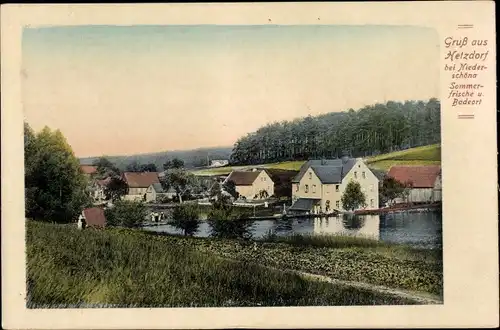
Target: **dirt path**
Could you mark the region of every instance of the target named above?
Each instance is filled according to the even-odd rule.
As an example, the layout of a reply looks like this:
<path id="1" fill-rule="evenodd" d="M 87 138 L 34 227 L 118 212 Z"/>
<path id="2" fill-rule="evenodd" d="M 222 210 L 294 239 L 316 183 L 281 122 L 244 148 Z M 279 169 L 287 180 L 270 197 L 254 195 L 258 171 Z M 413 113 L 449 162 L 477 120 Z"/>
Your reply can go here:
<path id="1" fill-rule="evenodd" d="M 327 276 L 314 274 L 295 270 L 285 270 L 273 267 L 261 265 L 263 267 L 274 270 L 279 271 L 293 273 L 297 274 L 303 277 L 329 283 L 343 285 L 371 291 L 375 291 L 380 293 L 387 294 L 415 301 L 420 304 L 441 304 L 444 302 L 439 297 L 424 293 L 417 292 L 413 292 L 376 285 L 362 282 L 348 281 L 335 279 Z"/>

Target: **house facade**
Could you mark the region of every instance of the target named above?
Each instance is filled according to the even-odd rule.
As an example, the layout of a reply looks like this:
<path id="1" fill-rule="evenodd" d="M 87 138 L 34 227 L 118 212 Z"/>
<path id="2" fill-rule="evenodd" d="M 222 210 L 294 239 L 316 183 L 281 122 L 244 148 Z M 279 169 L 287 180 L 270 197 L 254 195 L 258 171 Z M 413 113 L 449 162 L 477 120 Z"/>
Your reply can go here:
<path id="1" fill-rule="evenodd" d="M 349 181 L 356 181 L 360 183 L 362 192 L 365 194 L 367 206 L 363 209 L 377 209 L 379 206 L 379 180 L 366 165 L 361 159 L 343 158 L 344 159 L 322 160 L 311 160 L 305 163 L 292 181 L 292 205 L 289 210 L 291 211 L 311 213 L 317 214 L 322 213 L 332 213 L 334 210 L 339 211 L 346 211 L 343 207 L 341 199 Z"/>
<path id="2" fill-rule="evenodd" d="M 128 191 L 126 195 L 122 196 L 124 200 L 135 201 L 146 201 L 148 197 L 147 196 L 148 189 L 151 185 L 160 183 L 158 173 L 156 172 L 125 172 L 122 174 L 122 178 L 126 183 L 128 187 Z"/>
<path id="3" fill-rule="evenodd" d="M 152 183 L 148 188 L 146 192 L 146 202 L 155 202 L 159 201 L 163 198 L 169 198 L 171 199 L 176 196 L 176 191 L 171 186 L 166 192 L 161 184 L 162 183 Z"/>
<path id="4" fill-rule="evenodd" d="M 213 167 L 220 167 L 225 166 L 229 164 L 229 161 L 227 160 L 211 160 L 210 165 L 208 166 Z"/>
<path id="5" fill-rule="evenodd" d="M 100 204 L 106 201 L 105 190 L 106 186 L 108 185 L 111 180 L 111 178 L 105 178 L 107 179 L 99 180 L 94 180 L 92 183 L 90 193 L 91 191 L 91 196 L 95 204 Z"/>
<path id="6" fill-rule="evenodd" d="M 225 179 L 224 183 L 230 181 L 234 182 L 236 191 L 238 192 L 240 196 L 248 200 L 264 199 L 274 195 L 274 183 L 267 171 L 262 169 L 255 169 L 248 171 L 232 171 L 229 176 Z"/>
<path id="7" fill-rule="evenodd" d="M 442 200 L 442 190 L 441 167 L 438 165 L 416 166 L 407 166 L 400 165 L 396 166 L 392 166 L 387 175 L 402 183 L 410 186 L 408 196 L 395 199 L 395 203 L 402 203 L 406 202 L 413 203 L 427 203 L 438 202 Z"/>

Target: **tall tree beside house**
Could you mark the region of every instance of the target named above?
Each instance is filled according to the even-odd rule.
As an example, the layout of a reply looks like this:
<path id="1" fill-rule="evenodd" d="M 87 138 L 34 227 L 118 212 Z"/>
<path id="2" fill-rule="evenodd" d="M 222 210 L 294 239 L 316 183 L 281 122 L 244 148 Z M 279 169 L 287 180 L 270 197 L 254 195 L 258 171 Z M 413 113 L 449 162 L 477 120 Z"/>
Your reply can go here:
<path id="1" fill-rule="evenodd" d="M 105 156 L 104 156 L 95 160 L 92 164 L 97 167 L 97 176 L 102 179 L 106 178 L 107 177 L 119 176 L 120 174 L 120 170 Z"/>
<path id="2" fill-rule="evenodd" d="M 196 177 L 193 174 L 188 172 L 182 168 L 172 168 L 165 171 L 161 183 L 166 192 L 171 187 L 175 190 L 180 203 L 184 202 L 183 201 L 183 197 L 189 193 L 191 186 L 195 184 Z"/>
<path id="3" fill-rule="evenodd" d="M 223 189 L 228 193 L 234 198 L 236 199 L 239 198 L 239 194 L 236 190 L 236 185 L 233 180 L 229 180 L 223 184 Z"/>
<path id="4" fill-rule="evenodd" d="M 356 181 L 350 181 L 347 185 L 345 190 L 341 198 L 342 205 L 345 210 L 353 211 L 366 206 L 366 196 L 362 191 L 360 183 Z"/>
<path id="5" fill-rule="evenodd" d="M 180 205 L 174 208 L 172 215 L 172 220 L 168 222 L 170 225 L 183 231 L 184 236 L 190 236 L 194 235 L 197 231 L 199 227 L 200 222 L 199 217 L 199 212 L 198 208 L 194 205 L 190 205 L 184 204 L 185 205 Z"/>
<path id="6" fill-rule="evenodd" d="M 403 197 L 406 188 L 404 184 L 391 177 L 385 177 L 379 192 L 381 201 L 384 203 L 387 202 L 391 205 L 395 199 L 399 197 Z"/>
<path id="7" fill-rule="evenodd" d="M 106 197 L 106 199 L 114 201 L 114 202 L 120 200 L 122 196 L 126 195 L 128 192 L 128 186 L 127 184 L 122 178 L 118 177 L 112 177 L 109 182 L 105 187 L 104 189 L 104 193 Z"/>
<path id="8" fill-rule="evenodd" d="M 53 131 L 46 127 L 36 134 L 26 122 L 24 131 L 25 143 L 25 162 L 26 166 L 25 175 L 26 216 L 33 219 L 65 223 L 72 222 L 85 206 L 90 205 L 90 198 L 86 192 L 87 181 L 80 169 L 80 164 L 62 133 L 58 130 Z"/>

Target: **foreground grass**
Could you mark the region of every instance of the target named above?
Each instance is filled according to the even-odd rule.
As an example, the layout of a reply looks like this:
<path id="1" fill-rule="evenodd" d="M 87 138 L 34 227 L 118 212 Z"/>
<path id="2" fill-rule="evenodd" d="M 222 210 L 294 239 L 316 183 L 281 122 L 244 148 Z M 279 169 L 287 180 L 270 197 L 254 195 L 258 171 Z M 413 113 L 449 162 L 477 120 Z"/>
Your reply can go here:
<path id="1" fill-rule="evenodd" d="M 27 263 L 28 307 L 79 307 L 92 305 L 120 307 L 189 307 L 270 306 L 348 305 L 397 304 L 411 304 L 411 301 L 380 293 L 306 279 L 294 274 L 271 270 L 257 265 L 254 260 L 246 258 L 242 251 L 253 251 L 244 244 L 232 241 L 191 239 L 152 236 L 140 231 L 117 229 L 97 231 L 90 229 L 80 231 L 73 227 L 27 221 Z M 288 251 L 281 251 L 282 246 L 274 244 L 268 251 L 281 254 Z M 219 257 L 228 254 L 241 257 L 239 261 L 232 261 Z"/>
<path id="2" fill-rule="evenodd" d="M 392 165 L 439 165 L 441 162 L 441 149 L 439 144 L 435 144 L 433 145 L 423 146 L 390 153 L 388 153 L 372 157 L 366 157 L 366 163 L 372 168 L 387 171 Z"/>

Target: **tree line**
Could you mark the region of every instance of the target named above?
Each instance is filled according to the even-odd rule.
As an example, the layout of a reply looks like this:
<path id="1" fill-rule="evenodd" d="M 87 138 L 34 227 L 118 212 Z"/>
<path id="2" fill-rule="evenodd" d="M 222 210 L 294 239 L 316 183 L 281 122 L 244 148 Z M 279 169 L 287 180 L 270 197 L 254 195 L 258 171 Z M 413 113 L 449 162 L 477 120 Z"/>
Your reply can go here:
<path id="1" fill-rule="evenodd" d="M 346 154 L 352 157 L 362 157 L 436 143 L 440 143 L 440 102 L 434 98 L 427 101 L 414 101 L 396 102 L 390 101 L 384 104 L 377 104 L 364 107 L 356 111 L 352 109 L 342 112 L 335 112 L 292 120 L 272 123 L 242 137 L 235 143 L 231 156 L 231 164 L 258 164 L 291 160 L 305 160 L 313 158 L 337 158 Z"/>

